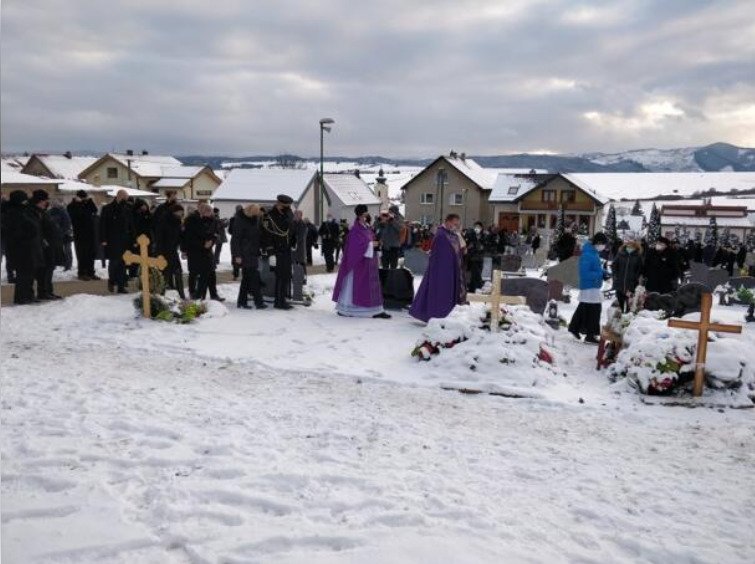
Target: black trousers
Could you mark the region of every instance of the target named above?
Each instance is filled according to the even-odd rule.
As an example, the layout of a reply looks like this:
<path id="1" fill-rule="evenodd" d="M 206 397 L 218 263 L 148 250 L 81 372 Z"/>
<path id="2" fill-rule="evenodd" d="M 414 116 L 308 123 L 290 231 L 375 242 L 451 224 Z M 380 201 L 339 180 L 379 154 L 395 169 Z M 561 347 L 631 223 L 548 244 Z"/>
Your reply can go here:
<path id="1" fill-rule="evenodd" d="M 116 286 L 119 290 L 125 288 L 127 280 L 126 273 L 126 266 L 122 258 L 119 256 L 116 258 L 112 258 L 108 260 L 108 278 L 110 283 Z"/>
<path id="2" fill-rule="evenodd" d="M 577 307 L 570 322 L 568 329 L 571 333 L 583 334 L 596 337 L 600 336 L 600 327 L 601 303 L 584 303 L 580 302 Z"/>
<path id="3" fill-rule="evenodd" d="M 306 248 L 306 260 L 308 265 L 312 265 L 313 263 L 313 246 L 307 243 Z"/>
<path id="4" fill-rule="evenodd" d="M 54 265 L 47 265 L 47 264 L 37 269 L 34 277 L 36 281 L 37 291 L 37 297 L 41 299 L 46 297 L 53 293 L 52 278 L 53 277 Z"/>
<path id="5" fill-rule="evenodd" d="M 337 245 L 335 248 L 335 263 L 338 263 L 340 256 L 342 248 L 341 245 Z"/>
<path id="6" fill-rule="evenodd" d="M 95 275 L 94 267 L 95 259 L 95 251 L 93 242 L 89 240 L 85 241 L 79 240 L 75 240 L 74 244 L 77 260 L 77 266 L 78 276 L 82 277 L 86 276 L 91 277 Z"/>
<path id="7" fill-rule="evenodd" d="M 216 243 L 214 250 L 214 255 L 215 265 L 217 266 L 219 263 L 223 245 L 223 243 Z"/>
<path id="8" fill-rule="evenodd" d="M 626 291 L 616 290 L 616 299 L 619 306 L 621 312 L 624 313 L 627 311 L 628 299 L 626 295 Z"/>
<path id="9" fill-rule="evenodd" d="M 26 304 L 31 303 L 35 300 L 34 291 L 34 271 L 30 269 L 28 270 L 17 270 L 15 274 L 14 299 L 14 304 Z"/>
<path id="10" fill-rule="evenodd" d="M 275 271 L 275 304 L 280 305 L 286 303 L 289 297 L 292 277 L 292 258 L 290 250 L 282 250 L 275 253 L 276 262 Z"/>
<path id="11" fill-rule="evenodd" d="M 183 281 L 183 274 L 180 260 L 177 252 L 167 257 L 166 257 L 168 264 L 163 273 L 166 283 L 167 288 L 175 289 L 178 293 L 181 299 L 185 299 L 185 295 Z"/>
<path id="12" fill-rule="evenodd" d="M 400 249 L 397 247 L 392 247 L 383 249 L 381 260 L 381 267 L 384 269 L 394 269 L 398 268 L 398 264 L 399 254 Z"/>
<path id="13" fill-rule="evenodd" d="M 327 245 L 323 244 L 322 250 L 326 263 L 326 269 L 328 273 L 333 272 L 335 264 L 334 254 L 335 250 L 335 246 Z"/>
<path id="14" fill-rule="evenodd" d="M 259 305 L 263 303 L 263 296 L 261 290 L 261 280 L 259 272 L 257 268 L 249 267 L 241 269 L 242 278 L 240 283 L 239 292 L 237 300 L 237 305 L 247 305 L 249 294 L 252 294 L 255 304 Z"/>
<path id="15" fill-rule="evenodd" d="M 473 293 L 482 288 L 484 284 L 482 278 L 482 274 L 483 264 L 481 261 L 473 260 L 469 262 L 470 281 L 468 287 L 468 291 Z"/>
<path id="16" fill-rule="evenodd" d="M 209 289 L 210 298 L 217 298 L 218 296 L 216 281 L 216 272 L 214 268 L 206 268 L 206 267 L 199 270 L 196 274 L 196 287 L 194 295 L 194 299 L 204 300 Z"/>

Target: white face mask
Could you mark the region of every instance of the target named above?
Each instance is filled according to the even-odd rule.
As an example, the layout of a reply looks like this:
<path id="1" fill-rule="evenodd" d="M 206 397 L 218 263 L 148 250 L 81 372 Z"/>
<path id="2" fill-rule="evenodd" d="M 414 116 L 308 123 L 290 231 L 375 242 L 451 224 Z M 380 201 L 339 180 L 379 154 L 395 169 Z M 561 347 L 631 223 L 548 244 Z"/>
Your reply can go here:
<path id="1" fill-rule="evenodd" d="M 663 251 L 667 248 L 666 247 L 664 244 L 656 244 L 655 247 L 656 251 L 662 252 Z"/>
<path id="2" fill-rule="evenodd" d="M 475 233 L 480 234 L 482 231 L 483 230 L 479 227 L 477 227 L 474 229 Z"/>
<path id="3" fill-rule="evenodd" d="M 602 252 L 606 247 L 606 246 L 602 244 L 597 244 L 599 245 L 595 245 L 595 249 L 599 252 Z"/>

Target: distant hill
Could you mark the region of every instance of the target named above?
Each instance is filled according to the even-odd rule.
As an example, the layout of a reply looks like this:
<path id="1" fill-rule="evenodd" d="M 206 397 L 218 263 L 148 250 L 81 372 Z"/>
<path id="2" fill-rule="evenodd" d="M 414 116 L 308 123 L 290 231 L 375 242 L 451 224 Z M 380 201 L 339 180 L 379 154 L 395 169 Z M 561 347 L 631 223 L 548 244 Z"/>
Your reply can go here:
<path id="1" fill-rule="evenodd" d="M 634 150 L 618 153 L 604 153 L 598 152 L 572 155 L 528 154 L 477 156 L 471 157 L 484 167 L 497 168 L 541 169 L 553 172 L 689 172 L 712 171 L 755 171 L 755 149 L 738 147 L 727 143 L 716 143 L 703 147 L 692 147 L 673 149 L 648 149 Z M 361 165 L 382 164 L 404 166 L 425 166 L 435 158 L 416 159 L 389 158 L 377 156 L 349 157 L 334 156 L 326 158 L 326 162 L 351 162 Z M 276 156 L 262 155 L 241 157 L 205 156 L 194 156 L 177 157 L 187 165 L 208 163 L 212 168 L 221 168 L 222 163 L 276 160 Z M 301 160 L 318 161 L 313 156 Z M 299 158 L 291 155 L 286 158 Z"/>

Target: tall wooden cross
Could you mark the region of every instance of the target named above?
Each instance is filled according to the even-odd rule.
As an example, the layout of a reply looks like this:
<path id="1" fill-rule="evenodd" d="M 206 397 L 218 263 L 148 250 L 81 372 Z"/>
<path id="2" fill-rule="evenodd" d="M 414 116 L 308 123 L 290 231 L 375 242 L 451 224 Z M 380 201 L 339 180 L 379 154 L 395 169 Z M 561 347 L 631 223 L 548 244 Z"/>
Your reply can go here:
<path id="1" fill-rule="evenodd" d="M 741 333 L 742 329 L 741 325 L 728 325 L 710 322 L 710 313 L 712 305 L 712 293 L 703 293 L 702 296 L 700 320 L 699 322 L 671 319 L 667 322 L 669 327 L 698 330 L 698 340 L 696 350 L 695 372 L 693 390 L 693 395 L 697 397 L 701 396 L 703 391 L 705 362 L 707 354 L 708 331 L 713 331 L 729 333 Z"/>
<path id="2" fill-rule="evenodd" d="M 490 294 L 467 294 L 467 300 L 471 302 L 478 302 L 489 303 L 491 307 L 491 332 L 498 332 L 500 329 L 499 325 L 501 316 L 501 304 L 522 305 L 526 303 L 526 299 L 521 296 L 507 296 L 502 294 L 501 287 L 501 270 L 494 270 L 492 274 L 492 286 Z"/>
<path id="3" fill-rule="evenodd" d="M 127 250 L 123 255 L 123 260 L 127 265 L 134 264 L 139 264 L 141 268 L 141 279 L 142 291 L 143 313 L 144 317 L 151 318 L 151 304 L 149 282 L 149 268 L 154 267 L 161 271 L 167 267 L 167 261 L 163 256 L 153 257 L 149 257 L 148 250 L 150 239 L 143 233 L 137 239 L 137 243 L 140 248 L 140 253 L 137 255 Z"/>

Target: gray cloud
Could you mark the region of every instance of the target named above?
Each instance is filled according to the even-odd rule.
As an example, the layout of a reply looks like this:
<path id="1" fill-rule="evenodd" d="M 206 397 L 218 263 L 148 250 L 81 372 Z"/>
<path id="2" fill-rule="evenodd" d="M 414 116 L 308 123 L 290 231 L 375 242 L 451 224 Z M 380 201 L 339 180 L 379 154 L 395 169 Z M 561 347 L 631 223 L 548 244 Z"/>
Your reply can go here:
<path id="1" fill-rule="evenodd" d="M 332 116 L 338 123 L 328 138 L 328 153 L 428 156 L 454 148 L 476 154 L 540 150 L 568 152 L 703 144 L 720 140 L 755 146 L 755 16 L 748 2 L 691 0 L 590 2 L 552 1 L 382 1 L 362 4 L 346 0 L 306 2 L 87 0 L 8 0 L 2 5 L 0 100 L 3 150 L 144 148 L 173 153 L 251 154 L 290 151 L 311 156 L 318 151 L 318 118 Z"/>

